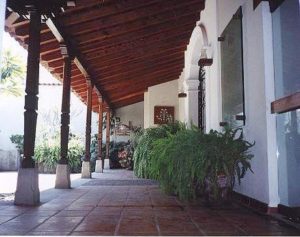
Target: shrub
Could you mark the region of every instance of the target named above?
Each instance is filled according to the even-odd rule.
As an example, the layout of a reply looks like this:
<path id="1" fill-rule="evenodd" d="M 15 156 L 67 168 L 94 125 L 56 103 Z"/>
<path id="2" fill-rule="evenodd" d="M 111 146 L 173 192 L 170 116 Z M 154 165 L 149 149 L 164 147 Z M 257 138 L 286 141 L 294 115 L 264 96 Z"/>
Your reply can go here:
<path id="1" fill-rule="evenodd" d="M 249 153 L 249 149 L 254 145 L 243 139 L 243 134 L 241 129 L 232 129 L 226 128 L 224 132 L 219 132 L 211 130 L 209 134 L 203 134 L 198 128 L 173 130 L 173 133 L 167 132 L 163 129 L 159 128 L 153 129 L 146 129 L 139 141 L 134 157 L 138 159 L 138 166 L 135 159 L 135 166 L 136 174 L 143 177 L 155 179 L 159 181 L 161 186 L 166 192 L 178 195 L 180 199 L 186 200 L 194 198 L 199 194 L 207 194 L 212 200 L 218 200 L 225 198 L 224 191 L 232 190 L 236 179 L 240 182 L 248 170 L 252 171 L 250 163 L 253 155 Z"/>
<path id="2" fill-rule="evenodd" d="M 149 172 L 150 158 L 150 151 L 153 150 L 153 143 L 158 139 L 167 137 L 170 134 L 174 134 L 179 131 L 186 128 L 185 124 L 178 122 L 174 122 L 176 123 L 172 123 L 151 128 L 144 129 L 142 132 L 137 134 L 136 142 L 137 142 L 134 153 L 134 171 L 136 176 L 143 178 L 149 178 L 150 176 Z"/>
<path id="3" fill-rule="evenodd" d="M 161 186 L 166 192 L 178 195 L 180 199 L 190 199 L 196 197 L 196 191 L 198 183 L 203 183 L 205 176 L 201 168 L 204 162 L 204 158 L 202 154 L 202 150 L 200 145 L 203 135 L 200 131 L 194 129 L 192 130 L 185 130 L 179 131 L 175 134 L 159 140 L 155 141 L 151 155 L 149 169 L 150 177 L 159 181 Z"/>
<path id="4" fill-rule="evenodd" d="M 35 158 L 38 163 L 43 165 L 47 170 L 54 170 L 57 164 L 57 162 L 60 158 L 60 140 L 58 135 L 55 136 L 46 140 L 40 144 L 38 144 L 35 148 Z M 71 135 L 69 140 L 68 155 L 68 159 L 70 167 L 72 172 L 80 172 L 81 168 L 81 158 L 84 154 L 84 147 L 83 147 L 81 139 L 73 135 Z"/>
<path id="5" fill-rule="evenodd" d="M 16 147 L 20 153 L 21 154 L 23 154 L 23 149 L 24 137 L 23 135 L 15 134 L 16 135 L 11 135 L 10 138 L 11 142 L 16 145 Z"/>

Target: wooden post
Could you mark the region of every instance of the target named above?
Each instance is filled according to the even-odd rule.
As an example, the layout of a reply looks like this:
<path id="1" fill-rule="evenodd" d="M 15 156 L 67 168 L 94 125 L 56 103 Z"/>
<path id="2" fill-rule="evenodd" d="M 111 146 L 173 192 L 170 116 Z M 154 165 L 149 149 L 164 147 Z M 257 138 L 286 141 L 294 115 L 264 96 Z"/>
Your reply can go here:
<path id="1" fill-rule="evenodd" d="M 106 159 L 109 159 L 110 138 L 110 110 L 111 109 L 107 108 L 106 119 Z"/>
<path id="2" fill-rule="evenodd" d="M 60 46 L 62 55 L 64 60 L 63 77 L 63 92 L 62 97 L 61 118 L 61 156 L 59 161 L 57 162 L 60 164 L 68 164 L 68 157 L 67 159 L 68 151 L 69 132 L 70 116 L 70 102 L 71 80 L 71 61 L 66 45 L 62 44 Z"/>
<path id="3" fill-rule="evenodd" d="M 90 161 L 90 154 L 91 136 L 91 124 L 92 106 L 92 95 L 93 85 L 90 79 L 91 78 L 87 78 L 87 84 L 88 88 L 87 93 L 87 107 L 86 126 L 86 134 L 85 153 L 85 161 Z"/>
<path id="4" fill-rule="evenodd" d="M 55 188 L 67 189 L 71 187 L 70 174 L 70 168 L 68 164 L 68 149 L 69 135 L 70 113 L 70 105 L 71 83 L 71 59 L 66 45 L 62 43 L 60 47 L 64 62 L 63 73 L 63 92 L 62 96 L 61 117 L 61 135 L 60 133 L 61 139 L 61 147 L 60 158 L 57 165 L 56 170 L 56 175 Z"/>
<path id="5" fill-rule="evenodd" d="M 21 163 L 22 168 L 35 168 L 35 161 L 33 160 L 35 143 L 36 131 L 37 116 L 38 102 L 38 97 L 39 73 L 40 51 L 40 40 L 41 20 L 41 16 L 40 12 L 36 9 L 30 9 L 29 14 L 30 14 L 29 33 L 28 55 L 27 60 L 27 68 L 25 96 L 24 129 L 24 157 Z"/>
<path id="6" fill-rule="evenodd" d="M 102 161 L 102 169 L 104 169 L 104 157 L 102 157 L 102 148 L 103 132 L 103 101 L 101 97 L 100 96 L 99 103 L 99 115 L 98 120 L 99 118 L 98 127 L 98 159 Z"/>
<path id="7" fill-rule="evenodd" d="M 40 12 L 36 8 L 32 7 L 28 11 L 30 15 L 29 32 L 29 39 L 28 50 L 27 65 L 25 105 L 24 120 L 24 156 L 21 162 L 21 166 L 18 172 L 17 184 L 14 201 L 15 205 L 37 205 L 40 201 L 38 170 L 35 166 L 34 154 L 36 131 L 38 100 L 39 72 L 40 46 L 41 16 Z"/>

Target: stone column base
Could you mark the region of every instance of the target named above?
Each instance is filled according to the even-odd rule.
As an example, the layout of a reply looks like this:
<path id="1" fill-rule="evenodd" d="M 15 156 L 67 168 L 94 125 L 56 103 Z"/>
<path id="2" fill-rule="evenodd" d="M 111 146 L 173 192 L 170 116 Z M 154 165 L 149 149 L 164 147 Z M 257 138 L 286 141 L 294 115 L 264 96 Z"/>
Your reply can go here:
<path id="1" fill-rule="evenodd" d="M 102 160 L 96 160 L 95 171 L 95 173 L 103 173 L 102 162 Z"/>
<path id="2" fill-rule="evenodd" d="M 56 175 L 55 188 L 60 189 L 67 189 L 71 188 L 70 173 L 70 168 L 68 164 L 57 164 L 56 171 Z"/>
<path id="3" fill-rule="evenodd" d="M 38 169 L 37 167 L 35 168 L 20 168 L 18 172 L 17 185 L 17 187 L 15 195 L 15 199 L 14 201 L 15 205 L 29 205 L 31 206 L 38 205 L 40 201 L 39 181 L 38 178 Z"/>
<path id="4" fill-rule="evenodd" d="M 90 162 L 88 161 L 83 161 L 82 163 L 82 167 L 81 178 L 91 178 L 91 173 Z"/>

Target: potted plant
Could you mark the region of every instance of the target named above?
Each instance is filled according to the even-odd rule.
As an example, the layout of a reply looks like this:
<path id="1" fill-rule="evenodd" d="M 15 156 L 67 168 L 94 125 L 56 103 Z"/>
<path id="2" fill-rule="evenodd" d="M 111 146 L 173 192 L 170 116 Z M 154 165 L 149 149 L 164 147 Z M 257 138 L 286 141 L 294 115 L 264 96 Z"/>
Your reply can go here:
<path id="1" fill-rule="evenodd" d="M 240 184 L 241 180 L 245 175 L 248 169 L 252 172 L 250 161 L 254 157 L 248 150 L 255 144 L 244 140 L 243 133 L 241 128 L 233 129 L 226 127 L 224 132 L 211 131 L 206 137 L 205 148 L 206 155 L 205 156 L 206 160 L 204 163 L 204 167 L 206 175 L 204 186 L 205 193 L 208 201 L 214 201 L 215 203 L 228 201 L 236 181 Z"/>

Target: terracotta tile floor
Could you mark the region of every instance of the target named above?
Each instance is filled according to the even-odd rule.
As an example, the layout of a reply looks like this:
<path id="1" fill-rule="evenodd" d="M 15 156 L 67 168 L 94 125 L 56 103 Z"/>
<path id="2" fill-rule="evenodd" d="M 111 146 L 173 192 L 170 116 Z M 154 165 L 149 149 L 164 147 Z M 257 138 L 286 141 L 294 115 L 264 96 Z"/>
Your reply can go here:
<path id="1" fill-rule="evenodd" d="M 37 207 L 21 207 L 15 206 L 10 202 L 0 203 L 0 235 L 127 235 L 181 235 L 185 236 L 206 235 L 300 235 L 299 231 L 267 217 L 258 215 L 236 205 L 231 208 L 218 210 L 194 205 L 189 206 L 182 203 L 176 198 L 172 196 L 168 196 L 161 192 L 157 185 L 144 185 L 112 186 L 93 184 L 86 183 L 79 187 L 68 190 L 53 190 L 52 199 Z M 93 174 L 94 179 L 111 180 L 132 180 L 136 179 L 130 171 L 120 170 L 108 170 L 103 174 Z"/>

